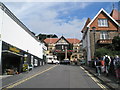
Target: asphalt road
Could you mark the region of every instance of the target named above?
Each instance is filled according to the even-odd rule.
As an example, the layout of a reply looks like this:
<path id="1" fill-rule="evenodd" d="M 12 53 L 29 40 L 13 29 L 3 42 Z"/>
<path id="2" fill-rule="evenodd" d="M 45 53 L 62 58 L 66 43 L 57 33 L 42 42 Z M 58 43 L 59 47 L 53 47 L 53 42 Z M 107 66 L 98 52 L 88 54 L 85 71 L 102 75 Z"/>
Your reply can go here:
<path id="1" fill-rule="evenodd" d="M 62 65 L 55 65 L 57 66 L 52 65 L 52 68 L 48 69 L 42 69 L 44 70 L 39 72 L 39 70 L 38 68 L 38 72 L 34 73 L 34 75 L 32 74 L 27 77 L 27 79 L 25 79 L 15 83 L 15 84 L 9 86 L 8 88 L 100 88 L 100 87 L 95 80 L 94 80 L 82 69 L 78 66 Z"/>

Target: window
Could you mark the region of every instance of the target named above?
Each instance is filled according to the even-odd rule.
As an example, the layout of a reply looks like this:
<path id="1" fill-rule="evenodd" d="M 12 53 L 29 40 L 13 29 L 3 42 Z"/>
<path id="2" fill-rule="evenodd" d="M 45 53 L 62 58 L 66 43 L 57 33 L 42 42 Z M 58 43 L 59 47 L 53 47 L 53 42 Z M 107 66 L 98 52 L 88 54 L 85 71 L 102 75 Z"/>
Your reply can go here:
<path id="1" fill-rule="evenodd" d="M 103 27 L 108 27 L 108 20 L 106 19 L 98 19 L 98 26 Z"/>
<path id="2" fill-rule="evenodd" d="M 109 36 L 107 31 L 101 31 L 100 35 L 100 39 L 109 39 Z"/>

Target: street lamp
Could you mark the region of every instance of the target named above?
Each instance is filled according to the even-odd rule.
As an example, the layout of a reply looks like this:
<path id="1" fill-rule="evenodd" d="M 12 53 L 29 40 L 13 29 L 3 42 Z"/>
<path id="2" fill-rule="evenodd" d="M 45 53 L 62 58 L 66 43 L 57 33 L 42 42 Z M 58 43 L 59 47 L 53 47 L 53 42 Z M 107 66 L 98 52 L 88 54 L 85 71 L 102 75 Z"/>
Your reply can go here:
<path id="1" fill-rule="evenodd" d="M 96 31 L 95 33 L 96 27 L 92 27 L 93 32 L 94 36 L 94 59 L 95 61 L 96 53 L 95 55 L 96 51 L 96 46 L 95 37 Z"/>

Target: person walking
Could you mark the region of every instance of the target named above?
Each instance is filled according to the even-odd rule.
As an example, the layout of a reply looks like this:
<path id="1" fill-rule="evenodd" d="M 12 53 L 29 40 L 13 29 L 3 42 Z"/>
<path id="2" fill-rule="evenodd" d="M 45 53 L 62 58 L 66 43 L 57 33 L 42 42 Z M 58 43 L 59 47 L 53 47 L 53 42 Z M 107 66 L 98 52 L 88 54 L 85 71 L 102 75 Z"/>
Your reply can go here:
<path id="1" fill-rule="evenodd" d="M 105 66 L 105 70 L 106 76 L 109 76 L 109 72 L 111 61 L 111 59 L 109 55 L 108 57 L 107 53 L 103 58 Z"/>
<path id="2" fill-rule="evenodd" d="M 116 76 L 117 80 L 117 83 L 120 83 L 120 59 L 118 55 L 116 55 L 113 62 L 115 71 Z"/>
<path id="3" fill-rule="evenodd" d="M 98 57 L 97 56 L 94 63 L 96 68 L 97 76 L 100 76 L 101 70 L 100 71 L 101 66 L 101 63 Z"/>
<path id="4" fill-rule="evenodd" d="M 103 59 L 103 57 L 100 58 L 101 66 L 101 73 L 104 73 L 105 71 L 105 63 Z"/>

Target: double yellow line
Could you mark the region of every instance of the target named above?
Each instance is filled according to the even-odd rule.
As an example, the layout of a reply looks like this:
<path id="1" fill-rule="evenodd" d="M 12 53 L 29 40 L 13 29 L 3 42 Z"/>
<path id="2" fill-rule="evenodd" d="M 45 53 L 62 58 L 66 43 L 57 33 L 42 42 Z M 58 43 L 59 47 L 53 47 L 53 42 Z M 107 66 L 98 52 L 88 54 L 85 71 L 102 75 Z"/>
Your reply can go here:
<path id="1" fill-rule="evenodd" d="M 109 90 L 102 84 L 101 83 L 98 79 L 97 80 L 94 76 L 93 78 L 93 75 L 92 75 L 82 67 L 79 67 L 83 70 L 85 70 L 83 71 L 87 73 L 87 75 L 89 75 L 92 79 L 93 80 L 98 84 L 98 87 L 99 85 L 101 89 L 102 88 L 104 90 Z"/>
<path id="2" fill-rule="evenodd" d="M 33 75 L 33 76 L 31 76 L 23 80 L 22 80 L 15 83 L 12 83 L 12 84 L 7 85 L 5 88 L 12 88 L 24 82 L 29 80 L 43 73 L 46 72 L 57 66 L 57 65 L 55 65 L 43 71 Z M 4 87 L 3 87 L 4 88 Z M 4 89 L 3 90 L 4 90 Z"/>

